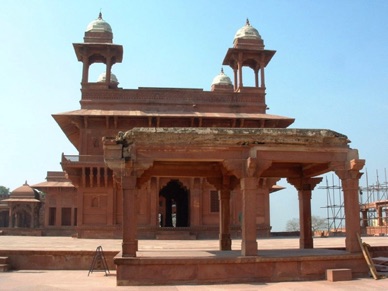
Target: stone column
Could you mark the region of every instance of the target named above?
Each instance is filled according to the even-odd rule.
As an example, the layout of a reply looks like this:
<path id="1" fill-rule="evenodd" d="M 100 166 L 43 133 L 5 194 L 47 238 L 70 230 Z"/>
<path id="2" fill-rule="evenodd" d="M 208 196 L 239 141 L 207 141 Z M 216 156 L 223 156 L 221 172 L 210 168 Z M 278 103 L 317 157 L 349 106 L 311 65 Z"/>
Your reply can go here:
<path id="1" fill-rule="evenodd" d="M 112 62 L 110 54 L 108 54 L 106 58 L 106 85 L 108 86 L 110 85 L 111 77 L 111 72 Z"/>
<path id="2" fill-rule="evenodd" d="M 270 222 L 270 191 L 272 187 L 280 179 L 274 178 L 260 178 L 258 182 L 258 187 L 257 198 L 256 205 L 257 203 L 256 215 L 258 230 L 257 234 L 259 238 L 262 237 L 269 237 L 271 229 Z"/>
<path id="3" fill-rule="evenodd" d="M 230 190 L 225 188 L 220 191 L 219 192 L 220 210 L 219 214 L 220 226 L 220 231 L 219 238 L 220 246 L 220 250 L 231 250 L 231 246 L 230 223 Z"/>
<path id="4" fill-rule="evenodd" d="M 35 226 L 35 206 L 32 202 L 31 204 L 31 208 L 30 215 L 31 215 L 30 228 L 34 228 Z"/>
<path id="5" fill-rule="evenodd" d="M 148 192 L 151 198 L 150 201 L 150 209 L 149 213 L 150 217 L 150 224 L 153 226 L 158 227 L 159 225 L 159 199 L 157 183 L 157 178 L 153 176 L 150 180 L 150 188 Z"/>
<path id="6" fill-rule="evenodd" d="M 82 79 L 82 83 L 88 83 L 89 66 L 89 60 L 87 56 L 86 55 L 85 61 L 83 63 L 83 68 Z"/>
<path id="7" fill-rule="evenodd" d="M 72 207 L 71 208 L 71 217 L 70 222 L 71 226 L 74 226 L 75 224 L 74 216 L 75 214 L 75 210 L 74 206 Z"/>
<path id="8" fill-rule="evenodd" d="M 236 91 L 238 87 L 238 79 L 237 74 L 238 74 L 236 69 L 235 68 L 233 69 L 234 73 L 234 91 Z"/>
<path id="9" fill-rule="evenodd" d="M 190 221 L 190 225 L 195 227 L 200 225 L 201 207 L 200 199 L 201 191 L 201 182 L 200 178 L 192 178 L 191 189 L 190 193 L 191 201 Z"/>
<path id="10" fill-rule="evenodd" d="M 12 207 L 12 203 L 10 203 L 8 204 L 9 210 L 9 222 L 8 226 L 9 228 L 13 228 L 14 226 L 13 214 Z"/>
<path id="11" fill-rule="evenodd" d="M 346 246 L 346 250 L 350 252 L 360 252 L 361 248 L 358 241 L 357 234 L 360 234 L 361 230 L 360 223 L 360 214 L 359 197 L 358 193 L 359 189 L 359 178 L 363 175 L 359 171 L 365 165 L 365 160 L 353 159 L 347 161 L 344 166 L 335 172 L 341 180 L 342 188 L 344 199 L 343 198 L 344 203 L 346 232 L 346 237 L 345 242 Z"/>
<path id="12" fill-rule="evenodd" d="M 343 192 L 344 198 L 345 218 L 346 232 L 346 238 L 345 242 L 346 246 L 346 250 L 350 252 L 357 252 L 361 251 L 361 249 L 356 235 L 361 231 L 360 225 L 359 206 L 358 192 L 359 184 L 358 178 L 351 178 L 341 178 Z"/>
<path id="13" fill-rule="evenodd" d="M 62 196 L 58 196 L 56 200 L 56 206 L 55 204 L 56 209 L 55 218 L 55 226 L 60 227 L 62 222 L 62 197 L 64 196 L 60 195 Z"/>
<path id="14" fill-rule="evenodd" d="M 264 66 L 265 65 L 261 64 L 260 73 L 261 71 L 261 82 L 260 86 L 261 88 L 265 88 L 265 77 L 264 70 Z"/>
<path id="15" fill-rule="evenodd" d="M 258 73 L 259 68 L 255 68 L 254 70 L 255 80 L 255 87 L 258 88 L 259 88 Z"/>
<path id="16" fill-rule="evenodd" d="M 313 248 L 313 237 L 311 221 L 311 201 L 312 191 L 318 183 L 322 182 L 322 178 L 289 178 L 288 181 L 291 184 L 298 190 L 299 206 L 300 235 L 300 240 L 299 244 L 301 249 Z"/>
<path id="17" fill-rule="evenodd" d="M 85 206 L 83 202 L 84 200 L 84 194 L 83 190 L 81 191 L 79 191 L 77 197 L 77 205 L 79 206 L 77 212 L 77 227 L 78 227 L 82 226 L 84 222 L 83 219 L 83 214 L 84 208 Z"/>
<path id="18" fill-rule="evenodd" d="M 242 239 L 241 254 L 244 256 L 257 256 L 256 225 L 256 197 L 258 181 L 258 178 L 254 177 L 246 177 L 241 179 L 242 201 Z"/>
<path id="19" fill-rule="evenodd" d="M 137 204 L 136 198 L 137 194 L 136 181 L 136 176 L 122 176 L 123 200 L 123 209 L 124 213 L 123 222 L 123 231 L 122 254 L 123 257 L 136 257 L 136 253 L 138 249 L 137 230 Z"/>
<path id="20" fill-rule="evenodd" d="M 243 87 L 242 72 L 243 67 L 242 58 L 242 53 L 239 53 L 238 58 L 237 64 L 238 70 L 238 80 L 239 78 L 238 82 L 238 84 L 239 82 L 238 87 L 241 88 Z"/>

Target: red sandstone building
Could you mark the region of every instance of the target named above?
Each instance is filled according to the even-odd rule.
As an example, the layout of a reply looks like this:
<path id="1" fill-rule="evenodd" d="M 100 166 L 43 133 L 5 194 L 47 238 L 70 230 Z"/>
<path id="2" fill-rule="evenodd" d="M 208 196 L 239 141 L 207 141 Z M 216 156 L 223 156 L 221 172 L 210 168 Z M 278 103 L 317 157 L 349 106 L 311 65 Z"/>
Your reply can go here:
<path id="1" fill-rule="evenodd" d="M 248 23 L 235 34 L 234 47 L 228 50 L 223 63 L 234 70 L 234 83 L 222 72 L 213 79 L 211 90 L 171 88 L 140 88 L 136 90 L 119 88 L 117 78 L 111 72 L 113 65 L 123 60 L 123 46 L 112 43 L 113 34 L 110 26 L 101 16 L 89 24 L 85 33 L 84 42 L 73 44 L 78 61 L 83 62 L 81 109 L 53 115 L 60 127 L 79 152 L 78 156 L 63 155 L 61 165 L 75 188 L 63 180 L 55 180 L 54 173 L 48 173 L 48 181 L 34 186 L 46 193 L 45 229 L 52 233 L 72 228 L 78 237 L 121 237 L 123 222 L 123 192 L 121 186 L 122 178 L 105 164 L 102 138 L 115 136 L 132 128 L 195 128 L 200 129 L 229 128 L 233 129 L 250 128 L 287 128 L 295 119 L 266 114 L 264 71 L 276 51 L 266 49 L 258 31 Z M 220 212 L 218 181 L 213 181 L 218 171 L 226 171 L 213 163 L 201 164 L 193 160 L 190 169 L 185 170 L 172 162 L 158 166 L 160 170 L 144 177 L 138 194 L 137 211 L 139 237 L 154 238 L 172 237 L 189 238 L 218 237 Z M 270 231 L 269 192 L 276 190 L 277 178 L 267 179 L 257 197 L 260 208 L 256 215 L 256 228 L 259 236 L 268 236 Z M 230 192 L 230 226 L 232 235 L 240 235 L 242 208 L 241 189 L 237 188 Z M 95 63 L 105 63 L 106 70 L 97 81 L 89 80 L 89 69 Z M 250 67 L 255 80 L 255 87 L 243 86 L 243 67 Z"/>
<path id="2" fill-rule="evenodd" d="M 112 74 L 112 66 L 123 61 L 123 46 L 113 43 L 112 29 L 101 15 L 86 28 L 83 42 L 73 44 L 77 59 L 83 63 L 80 109 L 52 115 L 62 130 L 78 151 L 79 155 L 63 155 L 61 163 L 65 173 L 48 172 L 47 181 L 33 186 L 46 194 L 44 201 L 44 216 L 40 225 L 46 234 L 71 234 L 80 237 L 123 237 L 123 256 L 136 256 L 137 238 L 164 238 L 169 237 L 192 238 L 220 237 L 220 249 L 229 249 L 233 237 L 239 235 L 243 240 L 242 251 L 246 256 L 257 252 L 256 236 L 268 236 L 270 232 L 270 193 L 276 190 L 276 182 L 283 177 L 298 190 L 301 231 L 300 244 L 302 248 L 312 247 L 310 199 L 312 190 L 322 180 L 316 176 L 333 171 L 338 175 L 343 185 L 347 233 L 346 245 L 348 250 L 358 250 L 355 233 L 360 231 L 358 196 L 358 181 L 364 161 L 359 159 L 357 150 L 351 149 L 347 137 L 334 131 L 314 129 L 287 129 L 294 122 L 293 118 L 267 114 L 265 71 L 276 51 L 265 49 L 263 40 L 257 30 L 247 22 L 235 35 L 232 48 L 227 49 L 222 65 L 232 67 L 233 81 L 222 72 L 213 79 L 210 91 L 184 88 L 149 88 L 127 89 L 120 88 L 116 76 Z M 89 68 L 96 63 L 106 64 L 106 70 L 96 82 L 89 79 Z M 244 86 L 243 68 L 250 68 L 254 79 L 254 86 Z"/>

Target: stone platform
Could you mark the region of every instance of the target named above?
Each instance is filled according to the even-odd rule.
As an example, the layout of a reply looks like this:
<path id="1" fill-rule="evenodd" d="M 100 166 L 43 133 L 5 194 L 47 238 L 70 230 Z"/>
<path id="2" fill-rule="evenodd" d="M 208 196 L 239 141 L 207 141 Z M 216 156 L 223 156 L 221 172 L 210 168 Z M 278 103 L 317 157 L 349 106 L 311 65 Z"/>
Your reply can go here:
<path id="1" fill-rule="evenodd" d="M 282 238 L 258 239 L 258 257 L 240 257 L 241 240 L 232 240 L 232 251 L 218 251 L 218 240 L 188 240 L 174 241 L 140 240 L 136 258 L 121 258 L 119 254 L 121 247 L 121 240 L 107 239 L 81 239 L 66 237 L 45 237 L 1 236 L 0 241 L 0 256 L 9 256 L 11 267 L 22 270 L 88 270 L 97 246 L 103 247 L 110 269 L 114 270 L 113 256 L 117 265 L 117 285 L 207 284 L 217 282 L 227 283 L 240 282 L 266 282 L 312 280 L 323 280 L 325 276 L 325 269 L 331 269 L 350 268 L 354 278 L 368 276 L 368 270 L 361 253 L 351 254 L 344 251 L 344 238 L 314 238 L 315 249 L 299 250 L 299 238 Z M 388 237 L 366 237 L 362 240 L 381 252 L 378 256 L 384 255 L 388 247 Z"/>
<path id="2" fill-rule="evenodd" d="M 351 254 L 341 250 L 321 249 L 300 250 L 296 249 L 277 249 L 275 250 L 258 250 L 258 256 L 242 257 L 239 251 L 219 251 L 173 252 L 158 254 L 153 256 L 145 255 L 134 258 L 122 257 L 120 253 L 115 257 L 114 261 L 117 266 L 117 285 L 121 286 L 136 285 L 206 284 L 224 283 L 259 282 L 304 281 L 325 279 L 326 269 L 350 268 L 354 278 L 366 277 L 368 268 L 361 253 Z"/>

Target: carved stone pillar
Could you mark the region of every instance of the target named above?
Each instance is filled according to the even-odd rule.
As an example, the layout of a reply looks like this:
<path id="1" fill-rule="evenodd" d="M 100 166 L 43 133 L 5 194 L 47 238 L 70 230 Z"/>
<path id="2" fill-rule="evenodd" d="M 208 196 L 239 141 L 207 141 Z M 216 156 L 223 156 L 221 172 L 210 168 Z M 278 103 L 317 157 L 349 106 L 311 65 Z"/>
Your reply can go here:
<path id="1" fill-rule="evenodd" d="M 88 83 L 89 68 L 90 64 L 89 63 L 89 59 L 90 58 L 86 57 L 83 63 L 83 68 L 82 79 L 82 83 Z"/>
<path id="2" fill-rule="evenodd" d="M 157 188 L 158 183 L 157 178 L 153 177 L 150 181 L 150 186 L 148 191 L 151 198 L 150 205 L 150 209 L 149 213 L 150 217 L 150 224 L 155 227 L 159 226 L 159 197 L 158 186 Z"/>
<path id="3" fill-rule="evenodd" d="M 12 203 L 10 203 L 8 204 L 9 208 L 9 222 L 8 226 L 9 228 L 13 228 L 14 226 L 13 214 L 13 210 Z"/>
<path id="4" fill-rule="evenodd" d="M 124 257 L 136 257 L 136 253 L 138 249 L 137 230 L 137 207 L 136 198 L 137 194 L 136 181 L 136 176 L 122 176 L 123 202 L 124 211 L 123 226 L 123 232 L 122 255 Z"/>
<path id="5" fill-rule="evenodd" d="M 219 246 L 220 250 L 231 250 L 231 246 L 230 223 L 230 215 L 231 217 L 230 208 L 230 195 L 231 189 L 230 180 L 230 176 L 225 175 L 221 178 L 207 178 L 208 183 L 212 184 L 218 191 L 219 213 Z"/>
<path id="6" fill-rule="evenodd" d="M 322 178 L 289 178 L 288 181 L 291 184 L 298 190 L 299 206 L 300 235 L 300 249 L 304 249 L 313 248 L 313 237 L 311 221 L 311 201 L 312 191 L 318 183 L 322 182 Z"/>
<path id="7" fill-rule="evenodd" d="M 257 207 L 256 212 L 257 221 L 258 233 L 257 232 L 258 237 L 269 237 L 271 228 L 270 223 L 270 190 L 276 183 L 280 179 L 276 178 L 260 178 L 258 182 L 257 202 L 256 200 Z"/>
<path id="8" fill-rule="evenodd" d="M 200 200 L 201 192 L 201 182 L 200 178 L 193 178 L 192 181 L 192 185 L 190 193 L 191 199 L 191 205 L 192 205 L 190 213 L 191 216 L 190 221 L 191 226 L 198 226 L 200 225 L 201 215 L 201 204 Z"/>
<path id="9" fill-rule="evenodd" d="M 359 197 L 358 193 L 359 189 L 359 179 L 363 174 L 359 172 L 363 167 L 365 163 L 365 160 L 352 159 L 347 162 L 344 169 L 337 170 L 335 171 L 337 175 L 341 180 L 342 184 L 342 188 L 344 199 L 346 234 L 345 245 L 346 243 L 346 250 L 350 252 L 360 252 L 361 248 L 358 241 L 357 232 L 359 235 L 361 231 L 360 222 L 360 214 Z"/>
<path id="10" fill-rule="evenodd" d="M 106 59 L 106 78 L 105 82 L 106 80 L 106 85 L 108 86 L 110 85 L 111 77 L 111 72 L 112 62 L 111 57 L 108 53 L 108 55 Z"/>
<path id="11" fill-rule="evenodd" d="M 255 87 L 258 88 L 259 88 L 258 73 L 259 68 L 256 67 L 254 70 L 255 82 Z"/>
<path id="12" fill-rule="evenodd" d="M 35 226 L 35 219 L 36 219 L 35 215 L 34 215 L 36 211 L 35 210 L 35 205 L 31 203 L 30 214 L 31 215 L 30 228 L 34 228 Z"/>
<path id="13" fill-rule="evenodd" d="M 234 90 L 235 92 L 238 88 L 238 76 L 237 69 L 235 68 L 233 68 L 234 74 Z"/>
<path id="14" fill-rule="evenodd" d="M 231 246 L 230 223 L 230 190 L 226 188 L 224 188 L 220 191 L 219 192 L 220 210 L 219 214 L 220 226 L 219 243 L 220 241 L 220 250 L 231 250 Z"/>
<path id="15" fill-rule="evenodd" d="M 261 63 L 261 69 L 260 67 L 261 77 L 261 82 L 260 86 L 261 88 L 265 88 L 265 76 L 264 69 L 264 65 L 265 64 Z"/>
<path id="16" fill-rule="evenodd" d="M 239 53 L 237 65 L 238 71 L 238 86 L 240 89 L 243 88 L 243 79 L 242 72 L 243 68 L 242 59 L 242 55 L 243 54 Z"/>
<path id="17" fill-rule="evenodd" d="M 242 237 L 242 242 L 241 251 L 243 256 L 257 256 L 256 226 L 256 197 L 258 181 L 258 178 L 254 177 L 247 177 L 241 179 L 242 200 L 242 231 L 241 229 Z"/>
<path id="18" fill-rule="evenodd" d="M 347 251 L 352 252 L 357 252 L 361 251 L 359 243 L 356 234 L 360 232 L 360 228 L 359 207 L 358 192 L 359 184 L 358 178 L 350 178 L 342 179 L 341 177 L 344 200 L 345 215 L 346 235 L 346 247 Z"/>

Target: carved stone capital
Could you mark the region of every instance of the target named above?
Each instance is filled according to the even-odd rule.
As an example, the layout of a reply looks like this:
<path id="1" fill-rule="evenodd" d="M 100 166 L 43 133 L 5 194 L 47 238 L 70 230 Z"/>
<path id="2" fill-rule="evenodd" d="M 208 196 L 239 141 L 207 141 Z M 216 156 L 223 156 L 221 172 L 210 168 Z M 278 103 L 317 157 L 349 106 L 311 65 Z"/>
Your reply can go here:
<path id="1" fill-rule="evenodd" d="M 258 159 L 250 157 L 246 160 L 246 164 L 245 175 L 248 177 L 260 177 L 264 171 L 268 169 L 272 165 L 272 161 L 270 160 Z"/>
<path id="2" fill-rule="evenodd" d="M 314 178 L 287 178 L 288 183 L 289 183 L 295 187 L 298 191 L 311 191 L 322 181 L 322 177 L 316 177 Z"/>
<path id="3" fill-rule="evenodd" d="M 256 175 L 257 165 L 257 160 L 251 157 L 249 157 L 246 161 L 246 176 L 250 177 L 254 177 Z"/>
<path id="4" fill-rule="evenodd" d="M 229 175 L 233 175 L 237 177 L 238 178 L 242 178 L 243 176 L 244 159 L 229 159 L 228 160 L 224 160 L 222 163 L 224 170 L 225 168 L 225 173 L 223 174 Z"/>

